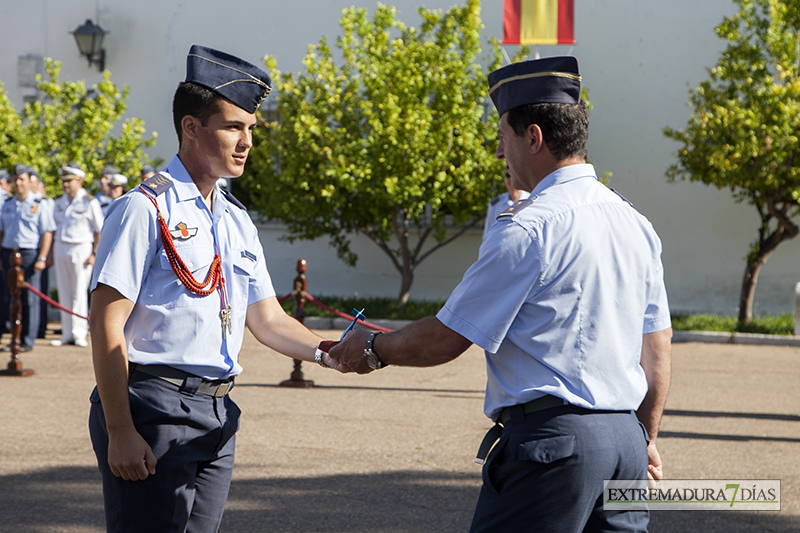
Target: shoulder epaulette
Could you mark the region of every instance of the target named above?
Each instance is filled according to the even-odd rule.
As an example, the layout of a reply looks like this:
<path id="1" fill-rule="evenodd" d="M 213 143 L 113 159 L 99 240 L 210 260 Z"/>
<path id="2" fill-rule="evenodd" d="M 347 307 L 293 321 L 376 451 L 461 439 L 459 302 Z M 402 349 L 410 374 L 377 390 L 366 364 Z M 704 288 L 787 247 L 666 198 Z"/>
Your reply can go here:
<path id="1" fill-rule="evenodd" d="M 37 203 L 41 203 L 43 199 L 44 198 L 38 197 L 40 198 L 34 198 L 34 202 Z"/>
<path id="2" fill-rule="evenodd" d="M 618 196 L 625 202 L 632 207 L 633 207 L 633 204 L 626 198 L 614 189 L 613 188 L 609 188 L 609 190 L 616 194 Z"/>
<path id="3" fill-rule="evenodd" d="M 85 197 L 88 201 L 94 200 L 95 198 L 94 196 L 86 192 Z"/>
<path id="4" fill-rule="evenodd" d="M 167 191 L 174 185 L 172 181 L 159 173 L 142 182 L 141 186 L 146 188 L 157 195 L 159 195 Z"/>
<path id="5" fill-rule="evenodd" d="M 220 188 L 222 193 L 229 202 L 235 205 L 241 209 L 246 211 L 247 209 L 240 201 L 233 196 L 231 192 L 224 188 Z"/>
<path id="6" fill-rule="evenodd" d="M 15 199 L 15 195 L 9 195 L 5 200 L 5 202 L 11 201 L 14 197 Z"/>
<path id="7" fill-rule="evenodd" d="M 490 205 L 495 205 L 500 199 L 500 195 L 493 197 L 490 201 Z"/>
<path id="8" fill-rule="evenodd" d="M 502 217 L 512 217 L 516 214 L 530 205 L 534 202 L 536 198 L 534 195 L 529 198 L 515 202 L 514 204 L 505 211 L 501 213 L 496 217 L 499 219 Z"/>

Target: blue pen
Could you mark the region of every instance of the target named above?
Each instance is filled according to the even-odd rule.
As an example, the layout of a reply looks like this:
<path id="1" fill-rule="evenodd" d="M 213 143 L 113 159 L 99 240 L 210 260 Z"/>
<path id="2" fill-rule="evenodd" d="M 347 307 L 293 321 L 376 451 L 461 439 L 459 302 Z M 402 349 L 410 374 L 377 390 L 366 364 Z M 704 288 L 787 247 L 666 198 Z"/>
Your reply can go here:
<path id="1" fill-rule="evenodd" d="M 346 334 L 354 328 L 356 324 L 359 319 L 366 319 L 365 315 L 363 314 L 364 308 L 360 312 L 353 308 L 354 320 L 347 328 L 343 333 L 340 339 L 341 340 L 345 339 Z"/>

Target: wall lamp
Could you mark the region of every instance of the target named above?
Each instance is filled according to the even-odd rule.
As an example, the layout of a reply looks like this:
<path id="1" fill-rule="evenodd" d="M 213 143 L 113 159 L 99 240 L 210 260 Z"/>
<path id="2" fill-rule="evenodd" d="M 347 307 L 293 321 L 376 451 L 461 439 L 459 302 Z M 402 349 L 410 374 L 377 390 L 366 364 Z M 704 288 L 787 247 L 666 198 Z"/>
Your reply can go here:
<path id="1" fill-rule="evenodd" d="M 100 26 L 94 24 L 91 19 L 87 19 L 85 23 L 71 32 L 74 36 L 81 55 L 87 58 L 90 66 L 95 65 L 101 73 L 104 69 L 105 51 L 102 47 L 103 39 L 107 32 L 103 30 Z"/>

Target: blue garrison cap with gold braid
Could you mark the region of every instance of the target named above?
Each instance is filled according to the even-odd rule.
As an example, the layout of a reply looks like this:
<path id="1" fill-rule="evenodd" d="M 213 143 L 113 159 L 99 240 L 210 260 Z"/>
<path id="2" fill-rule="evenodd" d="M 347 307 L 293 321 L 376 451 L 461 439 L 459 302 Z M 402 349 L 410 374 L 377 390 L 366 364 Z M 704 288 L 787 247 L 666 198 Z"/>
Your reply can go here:
<path id="1" fill-rule="evenodd" d="M 268 74 L 260 68 L 239 58 L 220 51 L 198 45 L 192 45 L 187 58 L 187 72 L 185 82 L 191 82 L 203 86 L 216 92 L 249 113 L 255 113 L 259 106 L 271 91 L 271 80 Z"/>
<path id="2" fill-rule="evenodd" d="M 580 102 L 581 94 L 581 77 L 579 73 L 577 59 L 571 55 L 519 62 L 511 64 L 490 73 L 488 77 L 489 94 L 500 116 L 514 107 L 528 104 L 545 103 L 555 103 L 576 104 Z"/>

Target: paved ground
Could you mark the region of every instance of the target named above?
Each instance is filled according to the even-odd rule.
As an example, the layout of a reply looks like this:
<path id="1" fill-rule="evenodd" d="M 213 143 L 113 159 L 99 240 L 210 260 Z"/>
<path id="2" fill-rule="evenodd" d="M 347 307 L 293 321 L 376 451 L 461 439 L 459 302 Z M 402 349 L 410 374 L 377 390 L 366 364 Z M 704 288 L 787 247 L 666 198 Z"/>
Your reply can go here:
<path id="1" fill-rule="evenodd" d="M 277 387 L 292 371 L 291 361 L 260 346 L 248 335 L 241 359 L 246 370 L 232 394 L 244 412 L 231 491 L 222 532 L 466 532 L 480 484 L 480 468 L 472 462 L 478 443 L 491 423 L 481 415 L 485 374 L 482 353 L 474 347 L 453 363 L 431 370 L 391 368 L 366 376 L 342 375 L 305 364 L 306 377 L 316 382 L 316 388 L 304 390 Z M 800 387 L 800 348 L 790 347 L 686 343 L 674 345 L 673 384 L 659 442 L 667 476 L 674 478 L 782 479 L 782 510 L 778 512 L 660 512 L 653 515 L 650 529 L 653 533 L 800 531 Z M 47 339 L 23 357 L 24 365 L 37 371 L 33 378 L 0 377 L 0 532 L 103 532 L 101 489 L 86 426 L 89 396 L 93 383 L 89 350 L 73 347 L 51 348 Z M 338 332 L 326 331 L 322 335 L 338 338 Z"/>

